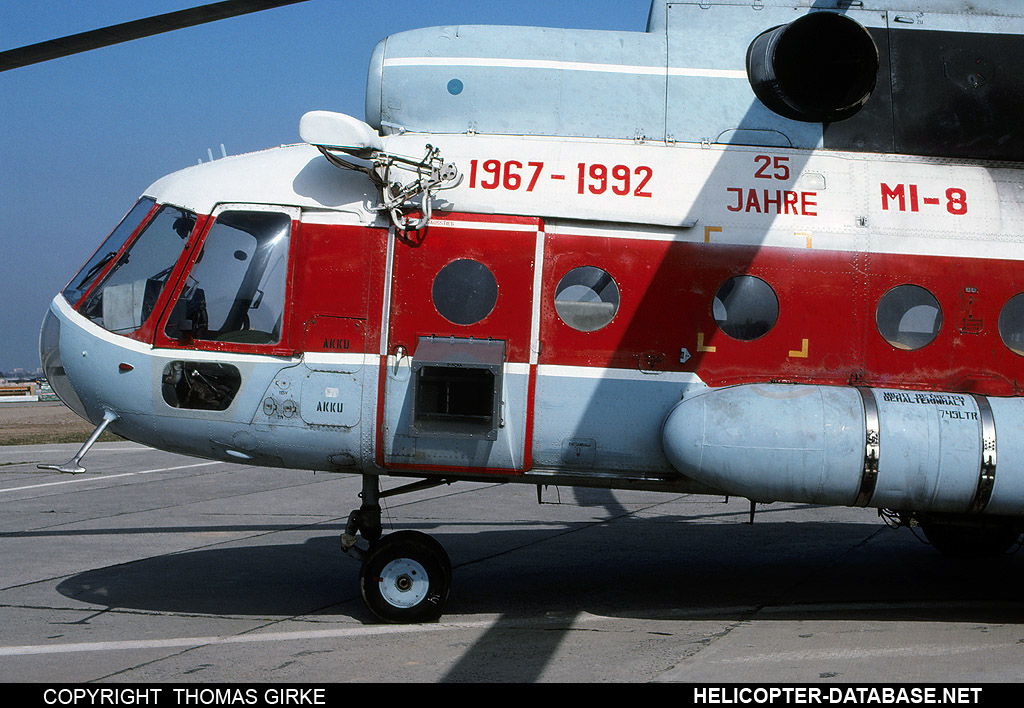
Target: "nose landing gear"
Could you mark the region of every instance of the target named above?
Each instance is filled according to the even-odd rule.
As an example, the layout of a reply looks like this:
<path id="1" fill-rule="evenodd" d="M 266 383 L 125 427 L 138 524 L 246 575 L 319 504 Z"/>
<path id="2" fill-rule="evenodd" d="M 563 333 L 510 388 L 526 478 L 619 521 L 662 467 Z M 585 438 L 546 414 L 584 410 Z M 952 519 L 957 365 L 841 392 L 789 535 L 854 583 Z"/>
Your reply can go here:
<path id="1" fill-rule="evenodd" d="M 438 542 L 428 535 L 415 531 L 400 531 L 384 537 L 371 547 L 363 563 L 359 578 L 360 591 L 366 605 L 375 615 L 386 622 L 405 623 L 436 621 L 440 616 L 447 598 L 451 582 L 451 567 L 447 554 Z"/>
<path id="2" fill-rule="evenodd" d="M 406 529 L 382 537 L 379 498 L 439 485 L 445 481 L 427 481 L 415 483 L 381 494 L 376 476 L 364 475 L 361 507 L 350 514 L 346 530 L 341 539 L 343 551 L 362 562 L 359 578 L 360 593 L 368 609 L 382 621 L 393 623 L 435 622 L 442 614 L 451 584 L 451 562 L 444 548 L 430 535 Z M 356 545 L 356 532 L 368 541 L 369 547 L 366 551 Z"/>

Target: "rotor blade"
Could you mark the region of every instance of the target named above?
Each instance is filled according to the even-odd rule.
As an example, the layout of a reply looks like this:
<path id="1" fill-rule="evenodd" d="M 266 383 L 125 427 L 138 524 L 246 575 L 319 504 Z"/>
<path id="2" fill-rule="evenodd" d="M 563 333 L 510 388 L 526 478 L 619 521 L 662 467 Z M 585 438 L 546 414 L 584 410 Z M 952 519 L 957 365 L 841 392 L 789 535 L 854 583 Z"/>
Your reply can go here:
<path id="1" fill-rule="evenodd" d="M 306 1 L 302 0 L 226 0 L 224 1 L 119 24 L 5 51 L 0 53 L 0 72 L 124 42 L 228 18 Z"/>

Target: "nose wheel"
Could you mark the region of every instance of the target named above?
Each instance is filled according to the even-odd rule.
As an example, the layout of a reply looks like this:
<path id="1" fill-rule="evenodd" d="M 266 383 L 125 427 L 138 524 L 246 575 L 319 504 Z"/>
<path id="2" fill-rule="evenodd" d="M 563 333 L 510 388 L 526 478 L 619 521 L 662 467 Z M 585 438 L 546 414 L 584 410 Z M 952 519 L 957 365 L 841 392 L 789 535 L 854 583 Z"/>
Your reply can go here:
<path id="1" fill-rule="evenodd" d="M 451 584 L 452 569 L 450 559 L 441 544 L 428 535 L 417 531 L 405 530 L 382 536 L 380 498 L 445 483 L 434 481 L 416 483 L 381 494 L 376 476 L 364 475 L 361 508 L 351 513 L 341 543 L 343 552 L 361 561 L 359 584 L 361 595 L 368 609 L 381 620 L 392 623 L 411 623 L 436 621 L 442 614 Z M 369 544 L 365 551 L 357 545 L 357 533 Z"/>
<path id="2" fill-rule="evenodd" d="M 362 564 L 359 579 L 360 592 L 366 605 L 378 618 L 390 623 L 411 623 L 436 621 L 442 613 L 451 584 L 451 567 L 449 558 L 441 545 L 430 536 L 416 531 L 400 531 L 383 537 L 371 546 Z"/>

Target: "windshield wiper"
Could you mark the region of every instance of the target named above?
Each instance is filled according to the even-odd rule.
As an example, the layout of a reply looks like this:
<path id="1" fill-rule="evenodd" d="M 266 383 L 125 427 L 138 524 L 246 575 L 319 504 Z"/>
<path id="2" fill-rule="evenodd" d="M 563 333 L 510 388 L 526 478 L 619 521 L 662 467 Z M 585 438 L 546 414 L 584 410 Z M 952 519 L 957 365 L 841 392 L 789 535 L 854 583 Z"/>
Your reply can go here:
<path id="1" fill-rule="evenodd" d="M 112 251 L 107 254 L 83 276 L 83 278 L 75 288 L 79 291 L 84 290 L 91 281 L 116 255 L 116 251 Z"/>

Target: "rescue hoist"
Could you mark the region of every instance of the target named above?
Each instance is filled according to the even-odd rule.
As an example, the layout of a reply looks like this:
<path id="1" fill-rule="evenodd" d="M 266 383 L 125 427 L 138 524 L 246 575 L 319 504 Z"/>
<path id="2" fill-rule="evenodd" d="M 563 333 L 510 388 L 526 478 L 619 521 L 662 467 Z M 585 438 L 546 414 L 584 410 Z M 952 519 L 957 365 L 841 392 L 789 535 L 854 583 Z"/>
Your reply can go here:
<path id="1" fill-rule="evenodd" d="M 331 164 L 339 168 L 363 172 L 378 189 L 381 196 L 381 203 L 375 209 L 387 212 L 396 228 L 403 231 L 420 229 L 429 222 L 437 192 L 457 187 L 463 179 L 454 163 L 447 163 L 441 158 L 440 149 L 427 143 L 424 156 L 419 160 L 386 152 L 378 134 L 368 124 L 346 115 L 327 111 L 312 111 L 304 115 L 300 122 L 300 135 L 304 141 L 316 147 Z M 415 179 L 403 183 L 400 171 L 415 173 Z M 418 208 L 420 218 L 413 220 L 409 215 Z M 354 162 L 341 155 L 353 157 L 365 162 Z"/>

